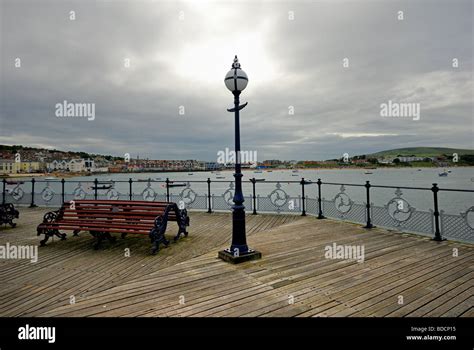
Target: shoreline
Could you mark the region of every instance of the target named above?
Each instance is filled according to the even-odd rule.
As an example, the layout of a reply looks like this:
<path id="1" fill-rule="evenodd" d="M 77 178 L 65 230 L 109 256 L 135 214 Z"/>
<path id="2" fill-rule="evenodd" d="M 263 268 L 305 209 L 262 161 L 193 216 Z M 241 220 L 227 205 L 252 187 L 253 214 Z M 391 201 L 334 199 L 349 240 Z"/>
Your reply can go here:
<path id="1" fill-rule="evenodd" d="M 53 174 L 49 173 L 27 173 L 5 174 L 0 175 L 0 178 L 8 179 L 11 178 L 29 178 L 42 177 L 67 178 L 89 176 L 113 175 L 118 174 L 128 174 L 131 176 L 136 174 L 179 173 L 205 173 L 228 172 L 233 172 L 235 169 L 224 169 L 220 170 L 209 170 L 205 171 L 201 170 L 187 171 L 160 171 L 152 172 L 148 171 L 144 172 L 117 172 L 95 173 L 57 173 Z M 242 169 L 243 172 L 250 172 L 261 171 L 262 173 L 284 171 L 282 172 L 305 171 L 342 170 L 346 171 L 351 170 L 367 171 L 368 170 L 391 170 L 410 169 L 418 171 L 418 169 L 457 169 L 474 168 L 473 166 L 464 166 L 432 167 L 411 167 L 407 166 L 395 167 L 378 167 L 372 168 L 348 166 L 349 167 L 325 167 L 303 168 L 285 169 L 273 168 L 251 169 Z"/>

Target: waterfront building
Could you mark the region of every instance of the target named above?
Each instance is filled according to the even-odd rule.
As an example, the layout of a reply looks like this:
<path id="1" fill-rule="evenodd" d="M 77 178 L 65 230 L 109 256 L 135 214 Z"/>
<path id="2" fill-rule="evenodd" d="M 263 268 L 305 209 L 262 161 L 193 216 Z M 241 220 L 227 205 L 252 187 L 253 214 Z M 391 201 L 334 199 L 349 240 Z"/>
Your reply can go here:
<path id="1" fill-rule="evenodd" d="M 27 161 L 17 162 L 13 159 L 0 159 L 0 174 L 7 174 L 30 173 L 35 173 L 39 172 L 43 170 L 43 166 L 41 162 L 31 161 Z"/>
<path id="2" fill-rule="evenodd" d="M 399 162 L 406 162 L 406 163 L 410 162 L 419 161 L 423 161 L 424 159 L 424 157 L 410 156 L 402 156 L 400 155 L 396 157 L 401 161 Z"/>
<path id="3" fill-rule="evenodd" d="M 48 164 L 47 167 L 48 171 L 57 171 L 78 172 L 76 173 L 85 172 L 90 172 L 95 171 L 95 165 L 93 160 L 89 159 L 73 159 L 69 161 L 65 160 L 55 160 Z"/>

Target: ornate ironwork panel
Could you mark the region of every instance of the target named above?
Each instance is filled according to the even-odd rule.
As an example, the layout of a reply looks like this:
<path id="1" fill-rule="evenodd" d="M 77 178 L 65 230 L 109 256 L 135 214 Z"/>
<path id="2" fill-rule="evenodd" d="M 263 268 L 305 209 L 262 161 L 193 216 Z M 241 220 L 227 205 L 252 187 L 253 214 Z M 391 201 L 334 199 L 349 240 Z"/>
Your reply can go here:
<path id="1" fill-rule="evenodd" d="M 142 191 L 141 196 L 142 196 L 142 200 L 149 201 L 155 201 L 157 194 L 151 185 L 151 181 L 149 180 L 145 189 Z"/>
<path id="2" fill-rule="evenodd" d="M 393 198 L 384 206 L 391 218 L 393 219 L 397 226 L 401 226 L 403 222 L 409 221 L 413 213 L 416 209 L 409 204 L 404 198 L 402 198 L 403 193 L 398 187 L 395 192 L 396 197 Z"/>
<path id="3" fill-rule="evenodd" d="M 446 214 L 442 211 L 440 212 L 441 230 L 442 236 L 445 238 L 458 240 L 467 242 L 474 243 L 474 207 L 471 207 L 464 212 L 459 215 Z"/>
<path id="4" fill-rule="evenodd" d="M 340 218 L 344 218 L 347 213 L 351 210 L 354 203 L 347 193 L 345 193 L 346 190 L 344 185 L 341 185 L 340 190 L 340 192 L 336 194 L 333 200 L 335 209 L 340 213 Z"/>
<path id="5" fill-rule="evenodd" d="M 82 184 L 80 181 L 77 186 L 73 191 L 72 196 L 73 194 L 73 199 L 77 200 L 86 199 L 87 195 L 87 192 L 83 189 Z"/>

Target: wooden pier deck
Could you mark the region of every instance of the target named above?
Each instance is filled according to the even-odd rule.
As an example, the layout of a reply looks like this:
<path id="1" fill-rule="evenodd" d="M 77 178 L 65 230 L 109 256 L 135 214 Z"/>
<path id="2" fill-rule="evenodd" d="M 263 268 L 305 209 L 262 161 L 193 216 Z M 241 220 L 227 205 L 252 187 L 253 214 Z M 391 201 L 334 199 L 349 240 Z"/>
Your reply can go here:
<path id="1" fill-rule="evenodd" d="M 34 264 L 25 260 L 0 260 L 0 316 L 213 316 L 323 316 L 451 316 L 474 317 L 474 246 L 455 242 L 435 242 L 423 237 L 378 229 L 367 230 L 358 225 L 337 221 L 287 215 L 247 215 L 248 245 L 263 252 L 263 259 L 232 266 L 216 258 L 218 250 L 228 246 L 231 227 L 231 214 L 191 212 L 190 236 L 160 251 L 156 256 L 149 255 L 149 241 L 147 237 L 128 237 L 113 244 L 105 243 L 101 251 L 91 249 L 92 237 L 86 232 L 63 241 L 56 240 L 39 249 L 39 261 Z M 18 228 L 0 228 L 0 244 L 37 245 L 39 241 L 35 229 L 47 208 L 21 208 Z M 334 244 L 341 245 L 359 245 L 365 247 L 365 261 L 361 263 L 351 260 L 325 259 L 325 246 Z M 168 228 L 170 236 L 178 230 L 172 222 Z M 130 257 L 125 257 L 125 248 L 130 248 Z M 457 249 L 457 256 L 453 256 L 453 249 Z M 69 303 L 74 296 L 75 304 Z"/>

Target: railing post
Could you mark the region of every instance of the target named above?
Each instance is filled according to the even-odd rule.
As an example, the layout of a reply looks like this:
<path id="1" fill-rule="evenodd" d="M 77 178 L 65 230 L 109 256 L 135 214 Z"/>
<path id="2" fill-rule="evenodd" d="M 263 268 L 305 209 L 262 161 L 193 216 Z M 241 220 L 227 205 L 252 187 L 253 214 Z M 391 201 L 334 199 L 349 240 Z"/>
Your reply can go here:
<path id="1" fill-rule="evenodd" d="M 129 200 L 132 201 L 133 197 L 133 188 L 132 186 L 133 182 L 132 178 L 129 178 Z"/>
<path id="2" fill-rule="evenodd" d="M 250 180 L 252 182 L 253 198 L 253 211 L 252 215 L 257 215 L 256 206 L 256 181 L 255 177 Z"/>
<path id="3" fill-rule="evenodd" d="M 300 183 L 302 187 L 302 212 L 301 216 L 306 216 L 305 203 L 305 183 L 304 178 L 302 178 Z"/>
<path id="4" fill-rule="evenodd" d="M 435 221 L 435 235 L 433 239 L 433 240 L 438 241 L 442 241 L 444 240 L 441 235 L 440 228 L 440 223 L 439 216 L 440 216 L 438 204 L 438 195 L 439 189 L 437 185 L 437 183 L 433 183 L 433 187 L 431 189 L 433 193 L 434 205 L 434 213 L 433 213 Z"/>
<path id="5" fill-rule="evenodd" d="M 170 200 L 169 186 L 170 180 L 169 182 L 169 178 L 166 178 L 166 194 L 167 202 L 171 201 Z"/>
<path id="6" fill-rule="evenodd" d="M 93 187 L 95 188 L 94 193 L 94 199 L 97 200 L 98 198 L 98 180 L 99 179 L 95 178 L 94 183 L 95 186 Z"/>
<path id="7" fill-rule="evenodd" d="M 322 201 L 321 197 L 322 193 L 321 192 L 321 188 L 322 182 L 320 178 L 319 178 L 317 182 L 318 188 L 318 219 L 323 219 L 325 218 L 322 211 Z"/>
<path id="8" fill-rule="evenodd" d="M 5 204 L 6 202 L 6 179 L 4 178 L 2 182 L 3 182 L 3 193 L 2 204 Z"/>
<path id="9" fill-rule="evenodd" d="M 366 189 L 366 198 L 367 204 L 366 202 L 367 214 L 367 221 L 366 226 L 363 227 L 369 229 L 375 227 L 372 225 L 370 213 L 371 209 L 370 200 L 370 190 L 371 184 L 370 186 L 370 181 L 366 181 L 365 187 Z"/>
<path id="10" fill-rule="evenodd" d="M 208 191 L 208 209 L 207 213 L 212 213 L 211 204 L 211 179 L 209 178 L 207 179 Z"/>
<path id="11" fill-rule="evenodd" d="M 35 202 L 34 204 L 35 188 L 35 178 L 32 178 L 31 183 L 32 185 L 31 200 L 30 208 L 32 208 L 36 207 Z"/>
<path id="12" fill-rule="evenodd" d="M 65 180 L 63 177 L 61 180 L 61 186 L 62 190 L 61 191 L 62 202 L 64 205 L 65 201 Z"/>

